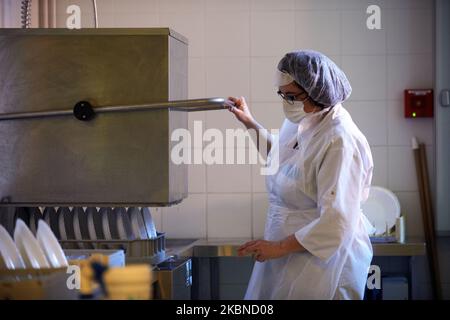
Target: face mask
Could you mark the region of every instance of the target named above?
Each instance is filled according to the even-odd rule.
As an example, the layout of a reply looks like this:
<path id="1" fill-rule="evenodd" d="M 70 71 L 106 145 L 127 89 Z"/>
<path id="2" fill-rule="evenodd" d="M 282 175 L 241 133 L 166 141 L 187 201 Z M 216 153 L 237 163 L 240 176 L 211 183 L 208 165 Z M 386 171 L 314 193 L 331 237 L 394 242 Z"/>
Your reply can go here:
<path id="1" fill-rule="evenodd" d="M 304 102 L 302 101 L 294 101 L 294 104 L 289 104 L 287 101 L 283 100 L 283 110 L 287 119 L 294 123 L 299 123 L 302 118 L 307 114 L 304 110 Z"/>

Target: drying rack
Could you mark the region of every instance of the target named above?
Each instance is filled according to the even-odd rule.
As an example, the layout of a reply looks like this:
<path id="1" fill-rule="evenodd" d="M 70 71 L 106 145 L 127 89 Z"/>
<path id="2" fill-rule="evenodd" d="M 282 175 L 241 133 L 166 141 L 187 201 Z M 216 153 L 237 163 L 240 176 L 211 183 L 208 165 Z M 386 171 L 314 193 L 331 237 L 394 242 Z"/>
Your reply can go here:
<path id="1" fill-rule="evenodd" d="M 58 240 L 64 249 L 72 249 L 75 247 L 79 247 L 83 248 L 90 247 L 94 249 L 109 249 L 124 250 L 127 263 L 133 263 L 133 261 L 140 261 L 144 260 L 150 264 L 155 265 L 165 260 L 166 240 L 165 233 L 158 233 L 156 238 L 152 239 L 121 240 Z"/>

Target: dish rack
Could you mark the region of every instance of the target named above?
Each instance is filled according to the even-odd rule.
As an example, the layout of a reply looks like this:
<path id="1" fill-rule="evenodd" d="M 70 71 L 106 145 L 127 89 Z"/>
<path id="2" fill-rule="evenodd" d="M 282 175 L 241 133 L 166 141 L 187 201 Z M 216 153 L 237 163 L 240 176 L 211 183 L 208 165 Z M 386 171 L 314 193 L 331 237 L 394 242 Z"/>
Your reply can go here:
<path id="1" fill-rule="evenodd" d="M 92 249 L 109 249 L 124 250 L 125 254 L 126 263 L 133 263 L 133 261 L 140 261 L 144 260 L 152 264 L 157 264 L 165 260 L 166 240 L 165 233 L 157 232 L 157 237 L 153 239 L 120 240 L 58 240 L 63 248 L 64 249 L 71 249 L 74 247 L 92 247 Z"/>

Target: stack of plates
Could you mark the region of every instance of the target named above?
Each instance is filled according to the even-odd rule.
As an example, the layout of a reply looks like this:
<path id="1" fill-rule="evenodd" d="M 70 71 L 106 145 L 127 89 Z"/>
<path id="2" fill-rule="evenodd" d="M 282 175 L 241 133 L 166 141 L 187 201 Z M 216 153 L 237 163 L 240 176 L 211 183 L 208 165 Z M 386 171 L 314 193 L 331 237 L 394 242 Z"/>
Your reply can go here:
<path id="1" fill-rule="evenodd" d="M 105 240 L 120 240 L 120 239 L 117 228 L 117 224 L 116 215 L 113 209 L 112 208 L 108 208 L 104 207 L 106 208 L 100 208 L 100 209 L 99 213 L 102 218 L 102 223 L 103 231 L 105 238 Z M 120 249 L 120 245 L 109 245 L 110 250 L 111 249 Z"/>
<path id="2" fill-rule="evenodd" d="M 157 238 L 157 233 L 155 225 L 150 212 L 149 208 L 144 207 L 141 210 L 145 224 L 148 236 L 150 239 L 154 239 Z"/>
<path id="3" fill-rule="evenodd" d="M 92 240 L 104 240 L 105 238 L 103 231 L 102 221 L 102 217 L 101 213 L 97 211 L 96 207 L 91 207 L 86 209 L 86 214 L 88 227 L 89 239 Z M 94 248 L 96 247 L 95 243 L 94 245 L 93 244 Z"/>
<path id="4" fill-rule="evenodd" d="M 78 240 L 90 240 L 90 238 L 88 226 L 88 217 L 86 211 L 82 209 L 84 208 L 78 207 L 77 207 L 73 209 L 73 222 L 75 238 Z M 78 243 L 78 247 L 84 249 L 91 249 L 94 247 L 89 243 L 84 242 L 82 243 Z"/>
<path id="5" fill-rule="evenodd" d="M 151 238 L 148 235 L 145 221 L 143 217 L 142 213 L 140 209 L 135 207 L 131 207 L 128 209 L 128 213 L 131 223 L 131 225 L 133 233 L 137 240 L 138 239 L 147 239 Z"/>
<path id="6" fill-rule="evenodd" d="M 100 213 L 102 220 L 103 232 L 106 240 L 125 240 L 125 241 L 137 239 L 139 235 L 135 234 L 129 217 L 125 208 L 118 207 L 113 209 L 111 208 L 101 208 Z M 116 249 L 121 246 L 112 245 L 110 246 L 112 249 Z"/>
<path id="7" fill-rule="evenodd" d="M 36 238 L 34 236 L 30 230 L 22 220 L 18 219 L 16 222 L 16 227 L 14 233 L 14 237 L 16 245 L 24 261 L 27 268 L 33 268 L 37 269 L 42 268 L 49 268 L 50 266 L 44 253 Z"/>
<path id="8" fill-rule="evenodd" d="M 57 210 L 58 222 L 58 226 L 61 238 L 61 240 L 78 240 L 75 238 L 74 223 L 73 224 L 74 217 L 74 211 L 67 207 L 61 207 Z M 72 245 L 67 245 L 66 249 L 75 249 L 78 247 L 74 244 L 70 244 Z M 82 239 L 77 239 L 80 240 Z"/>
<path id="9" fill-rule="evenodd" d="M 116 224 L 119 237 L 119 239 L 131 240 L 135 240 L 136 236 L 133 232 L 133 231 L 129 217 L 125 208 L 115 208 L 113 212 L 115 216 L 113 219 L 117 222 Z"/>
<path id="10" fill-rule="evenodd" d="M 100 240 L 117 240 L 128 241 L 137 239 L 142 240 L 157 238 L 156 228 L 151 215 L 149 208 L 141 208 L 135 207 L 125 208 L 117 207 L 113 209 L 108 207 L 100 208 L 91 207 L 87 208 L 77 207 L 72 208 L 66 207 L 60 207 L 56 209 L 51 207 L 46 207 L 41 214 L 41 208 L 3 208 L 0 210 L 14 210 L 10 212 L 1 212 L 0 218 L 0 222 L 5 228 L 8 233 L 12 235 L 17 221 L 21 220 L 29 229 L 33 235 L 37 235 L 39 229 L 38 226 L 41 220 L 44 221 L 56 239 L 64 241 L 67 240 L 72 240 L 72 242 L 63 244 L 66 249 L 92 249 L 97 247 L 94 241 Z M 108 245 L 112 249 L 118 249 L 121 245 Z M 93 240 L 92 244 L 85 241 Z"/>
<path id="11" fill-rule="evenodd" d="M 22 210 L 16 210 L 14 222 L 15 226 L 13 231 L 14 241 L 6 229 L 0 225 L 0 268 L 14 269 L 31 268 L 35 269 L 52 267 L 57 268 L 67 266 L 68 262 L 58 241 L 48 224 L 43 220 L 39 209 L 22 208 Z M 32 227 L 31 229 L 27 225 L 20 217 L 25 218 Z"/>
<path id="12" fill-rule="evenodd" d="M 53 233 L 48 225 L 41 219 L 38 224 L 37 235 L 37 240 L 43 250 L 48 261 L 50 262 L 51 266 L 55 268 L 68 266 L 68 262 L 64 253 L 57 239 Z"/>
<path id="13" fill-rule="evenodd" d="M 131 207 L 127 209 L 120 207 L 113 208 L 107 207 L 103 207 L 98 209 L 93 207 L 85 209 L 85 215 L 83 216 L 80 209 L 78 213 L 74 215 L 75 237 L 78 240 L 82 239 L 97 240 L 121 240 L 128 241 L 138 239 L 142 240 L 149 239 L 155 239 L 157 236 L 156 228 L 148 208 L 143 208 Z M 115 245 L 110 245 L 110 249 L 116 249 L 121 246 Z M 80 232 L 77 231 L 77 225 L 80 229 Z"/>
<path id="14" fill-rule="evenodd" d="M 39 220 L 43 218 L 42 214 L 39 208 L 35 207 L 29 207 L 31 208 L 26 207 L 28 208 L 17 208 L 15 214 L 15 220 L 20 219 L 26 223 L 33 235 L 36 235 L 37 229 L 37 227 Z"/>
<path id="15" fill-rule="evenodd" d="M 44 218 L 43 217 L 42 213 L 39 208 L 35 207 L 31 207 L 33 208 L 28 208 L 29 210 L 29 225 L 30 229 L 33 233 L 35 236 L 37 233 L 39 221 Z"/>
<path id="16" fill-rule="evenodd" d="M 58 216 L 55 209 L 51 207 L 46 207 L 43 213 L 43 218 L 44 220 L 50 227 L 57 239 L 61 239 L 59 228 L 58 220 Z"/>

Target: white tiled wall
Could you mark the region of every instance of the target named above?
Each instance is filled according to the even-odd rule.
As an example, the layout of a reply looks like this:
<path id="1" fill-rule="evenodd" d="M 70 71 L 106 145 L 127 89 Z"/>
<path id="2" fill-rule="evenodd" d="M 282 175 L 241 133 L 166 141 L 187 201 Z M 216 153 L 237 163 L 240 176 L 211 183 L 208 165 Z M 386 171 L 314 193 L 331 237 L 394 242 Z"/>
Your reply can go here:
<path id="1" fill-rule="evenodd" d="M 342 11 L 342 53 L 350 55 L 371 55 L 375 54 L 384 55 L 386 52 L 386 28 L 375 31 L 360 27 L 366 23 L 366 16 L 361 14 L 361 9 L 357 7 L 354 7 L 350 9 L 346 9 Z"/>
<path id="2" fill-rule="evenodd" d="M 322 51 L 336 61 L 348 75 L 354 90 L 350 99 L 345 105 L 371 144 L 375 163 L 374 184 L 389 188 L 398 194 L 406 218 L 408 235 L 422 235 L 419 199 L 413 156 L 410 146 L 412 135 L 427 144 L 430 170 L 433 176 L 433 119 L 407 119 L 403 118 L 402 95 L 405 88 L 433 88 L 433 0 L 128 0 L 98 0 L 100 27 L 171 27 L 189 38 L 189 97 L 196 98 L 211 96 L 245 96 L 258 120 L 269 128 L 278 128 L 283 118 L 280 102 L 272 85 L 275 66 L 284 53 L 296 49 L 309 48 Z M 189 197 L 177 207 L 160 209 L 154 213 L 157 225 L 171 237 L 262 237 L 267 203 L 264 182 L 257 165 L 229 166 L 192 165 L 189 169 Z M 238 128 L 242 126 L 227 111 L 207 113 L 190 113 L 190 120 L 204 120 L 203 128 Z M 63 0 L 58 2 L 58 25 L 64 27 L 66 5 L 72 3 L 82 4 L 83 27 L 93 27 L 91 0 Z M 382 9 L 382 30 L 370 31 L 365 27 L 366 9 L 369 4 L 378 4 Z"/>
<path id="3" fill-rule="evenodd" d="M 208 194 L 207 209 L 208 214 L 207 219 L 208 237 L 213 238 L 250 238 L 252 235 L 252 211 L 251 213 L 252 204 L 251 193 L 247 192 L 243 193 L 228 193 Z"/>
<path id="4" fill-rule="evenodd" d="M 169 207 L 164 209 L 165 211 L 162 215 L 163 227 L 167 237 L 174 238 L 174 237 L 183 238 L 206 238 L 207 234 L 206 215 L 206 194 L 192 194 L 178 206 Z"/>
<path id="5" fill-rule="evenodd" d="M 282 55 L 278 56 L 262 57 L 252 57 L 250 66 L 251 70 L 251 100 L 254 102 L 276 102 L 279 106 L 280 102 L 278 96 L 274 92 L 273 82 L 274 80 L 274 69 L 278 63 Z M 269 112 L 269 116 L 273 116 L 273 112 Z"/>
<path id="6" fill-rule="evenodd" d="M 250 52 L 252 57 L 281 56 L 287 51 L 295 49 L 294 41 L 295 37 L 295 12 L 291 11 L 256 11 L 251 13 L 250 20 L 250 34 L 251 42 Z M 269 34 L 276 34 L 277 36 L 268 41 L 267 36 Z"/>
<path id="7" fill-rule="evenodd" d="M 301 48 L 318 50 L 327 55 L 339 55 L 342 49 L 341 12 L 338 8 L 337 10 L 321 10 L 305 11 L 303 10 L 295 12 L 295 44 L 296 48 Z"/>

